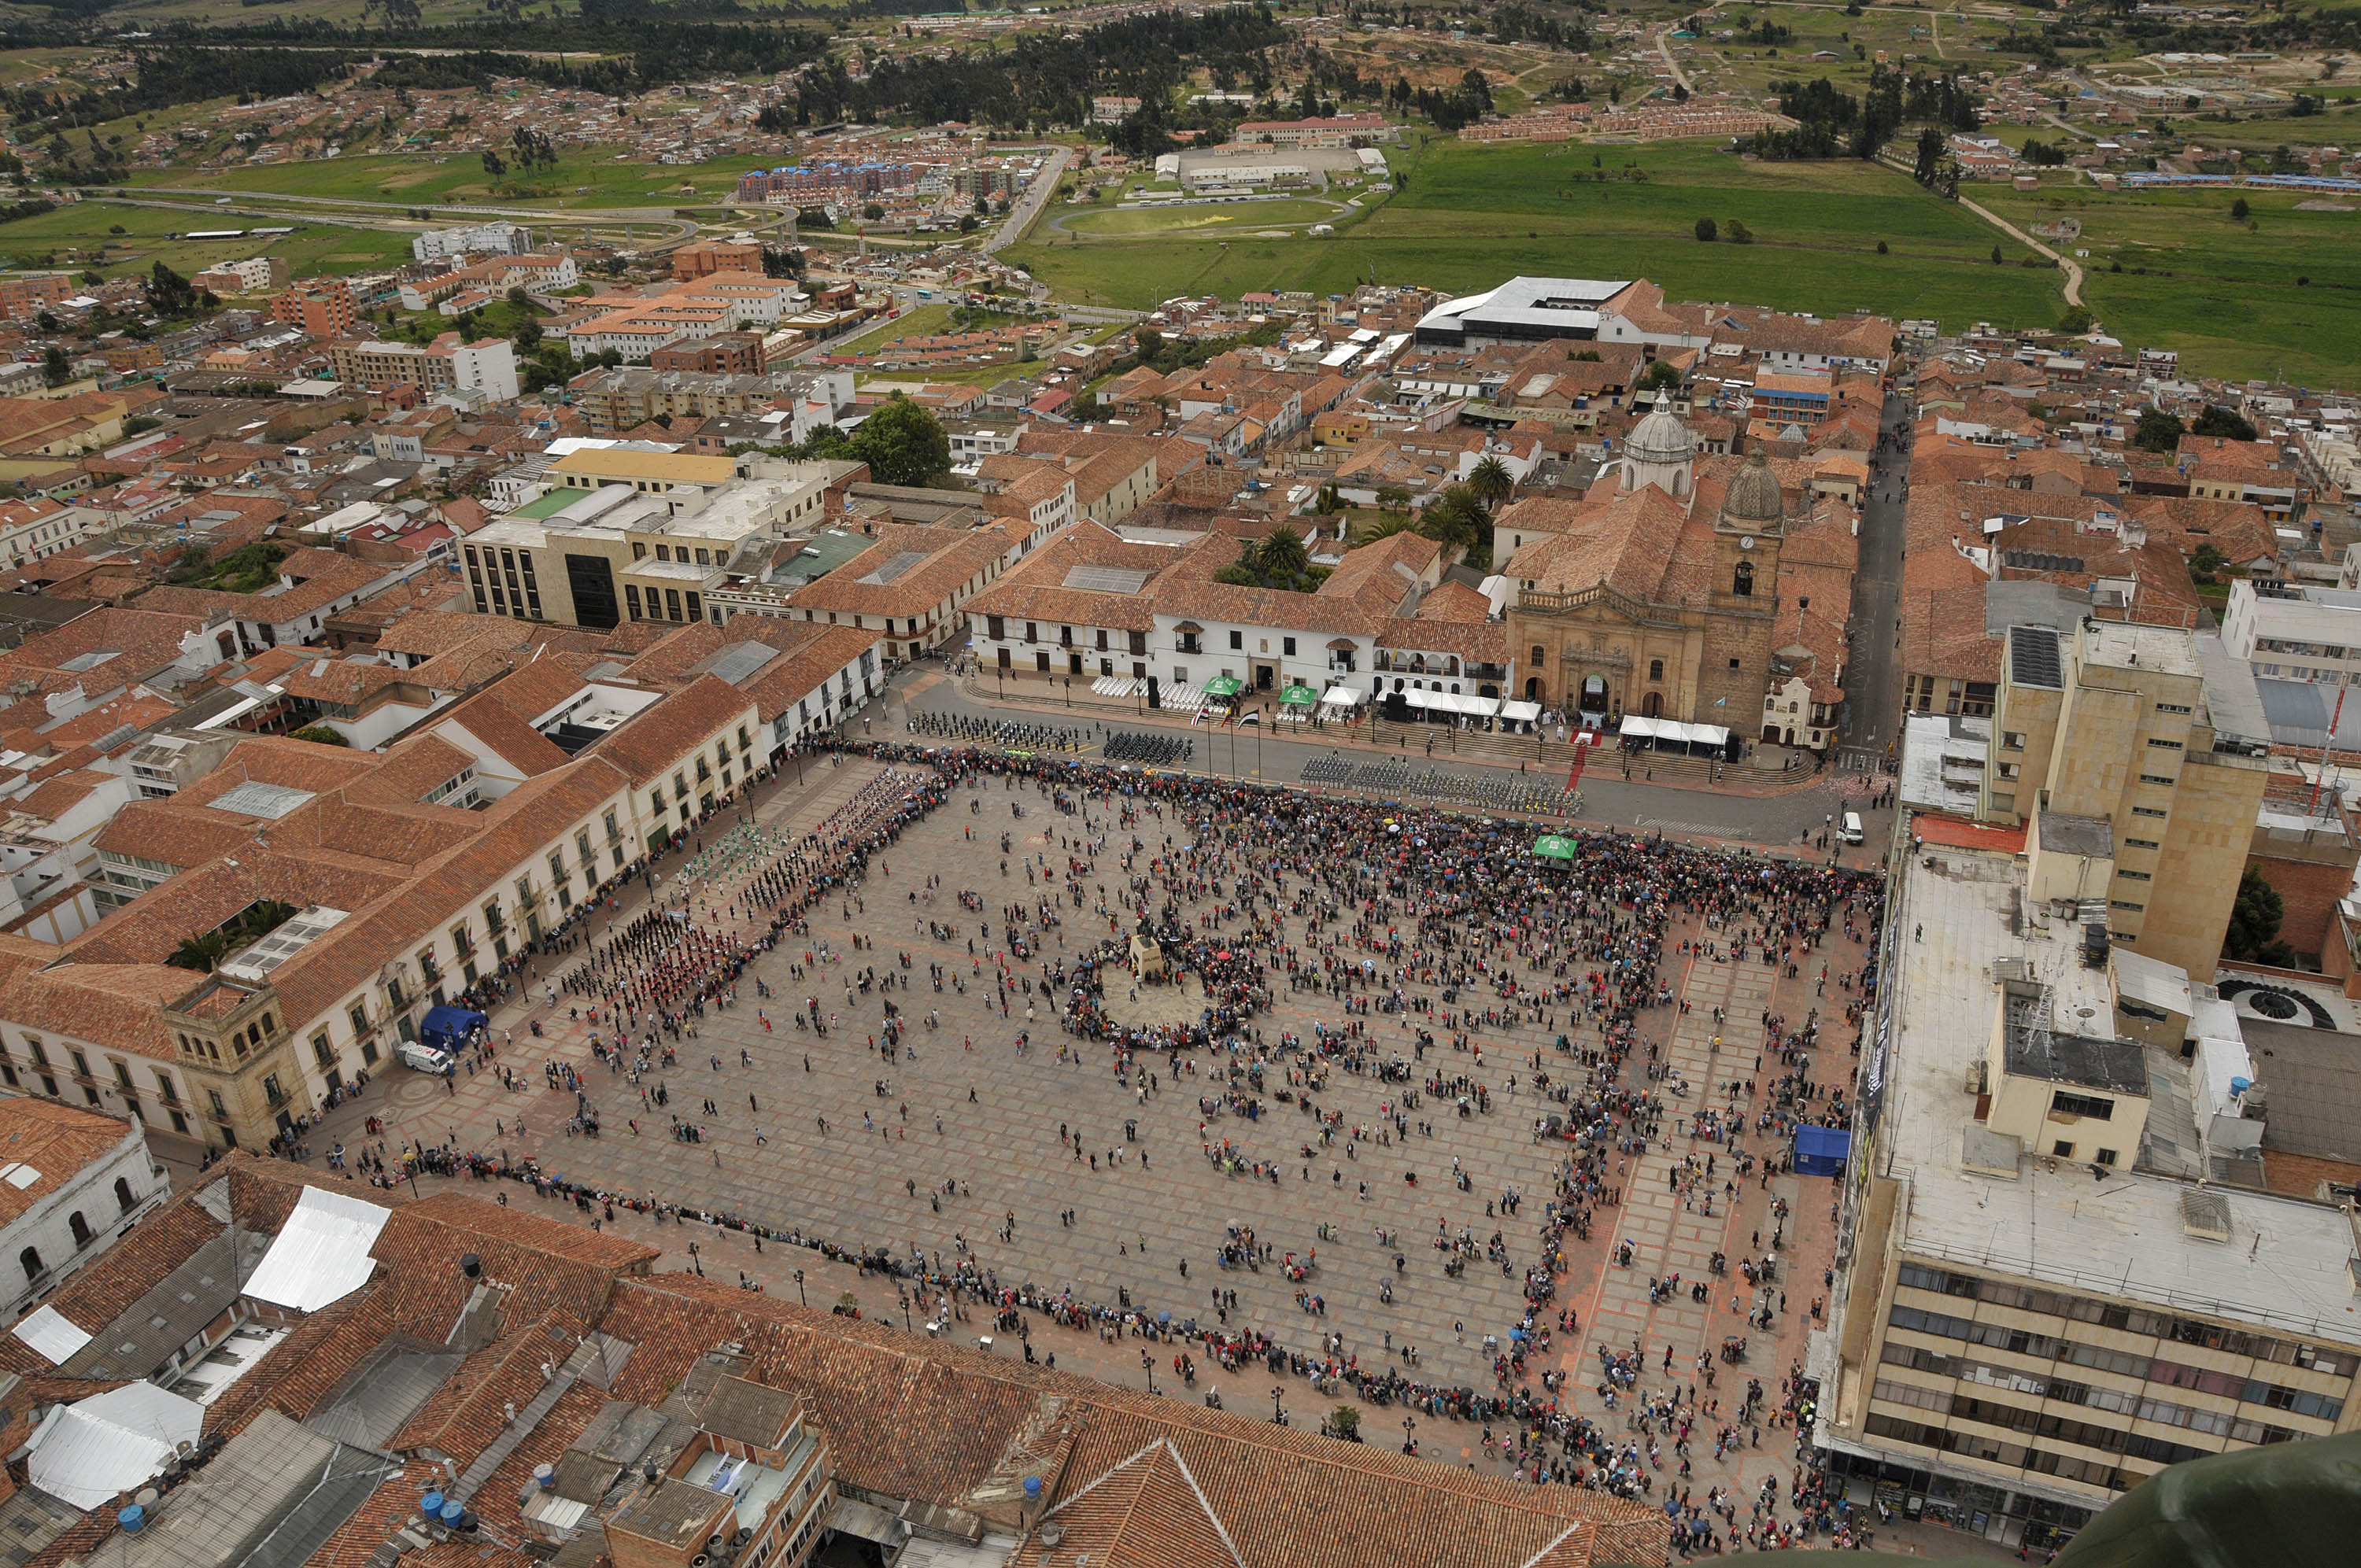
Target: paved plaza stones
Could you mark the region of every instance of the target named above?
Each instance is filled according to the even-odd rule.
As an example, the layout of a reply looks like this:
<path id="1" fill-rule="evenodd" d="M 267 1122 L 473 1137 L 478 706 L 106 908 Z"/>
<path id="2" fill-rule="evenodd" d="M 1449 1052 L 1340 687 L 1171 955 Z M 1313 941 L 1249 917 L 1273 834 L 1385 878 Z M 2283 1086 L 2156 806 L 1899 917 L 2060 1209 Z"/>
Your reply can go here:
<path id="1" fill-rule="evenodd" d="M 993 778 L 961 789 L 873 860 L 864 884 L 810 911 L 811 932 L 757 959 L 734 1006 L 708 1014 L 661 1079 L 671 1104 L 646 1110 L 626 1078 L 590 1058 L 588 1025 L 537 1001 L 495 1021 L 516 1037 L 503 1059 L 528 1091 L 503 1094 L 489 1072 L 443 1087 L 408 1073 L 391 1074 L 392 1136 L 537 1157 L 545 1172 L 841 1244 L 952 1264 L 963 1249 L 1000 1281 L 1213 1322 L 1215 1289 L 1236 1292 L 1226 1319 L 1309 1353 L 1328 1346 L 1431 1384 L 1493 1389 L 1492 1352 L 1517 1321 L 1563 1143 L 1536 1141 L 1535 1063 L 1559 1080 L 1582 1070 L 1554 1048 L 1560 1032 L 1596 1043 L 1550 1006 L 1473 1028 L 1474 1049 L 1431 1047 L 1415 1074 L 1467 1075 L 1490 1088 L 1490 1113 L 1455 1114 L 1450 1102 L 1421 1095 L 1409 1135 L 1318 1147 L 1314 1121 L 1267 1093 L 1259 1119 L 1200 1110 L 1212 1064 L 1203 1052 L 1147 1058 L 1132 1085 L 1117 1082 L 1105 1045 L 1069 1038 L 1038 979 L 1002 1009 L 992 1001 L 992 954 L 1005 945 L 1000 909 L 1051 891 L 1024 877 L 1025 857 L 1064 865 L 1058 839 L 1082 825 Z M 1620 1176 L 1624 1203 L 1598 1210 L 1589 1243 L 1565 1237 L 1567 1267 L 1543 1321 L 1571 1306 L 1582 1327 L 1527 1363 L 1527 1376 L 1565 1370 L 1575 1409 L 1601 1417 L 1594 1343 L 1644 1350 L 1643 1388 L 1695 1381 L 1697 1356 L 1744 1332 L 1755 1349 L 1745 1368 L 1771 1387 L 1801 1354 L 1804 1310 L 1827 1261 L 1829 1188 L 1784 1177 L 1716 1197 L 1709 1218 L 1669 1190 L 1668 1170 L 1693 1148 L 1730 1162 L 1730 1146 L 1682 1137 L 1675 1122 L 1731 1080 L 1762 1083 L 1760 1015 L 1824 1010 L 1842 1052 L 1841 1004 L 1760 964 L 1675 951 L 1688 925 L 1675 923 L 1660 971 L 1688 1005 L 1642 1011 L 1639 1029 L 1688 1091 L 1669 1104 L 1665 1135 Z M 1743 1321 L 1757 1300 L 1733 1270 L 1701 1306 L 1686 1293 L 1718 1250 L 1734 1261 L 1769 1245 L 1773 1198 L 1794 1206 L 1782 1255 L 1796 1299 L 1768 1333 Z M 879 767 L 850 760 L 767 800 L 761 817 L 798 835 L 850 799 Z M 1313 1097 L 1345 1124 L 1380 1127 L 1408 1085 L 1333 1070 Z M 1346 1022 L 1334 998 L 1287 990 L 1282 976 L 1270 1008 L 1252 1020 L 1268 1040 Z M 1299 1285 L 1270 1262 L 1258 1271 L 1218 1268 L 1214 1256 L 1234 1223 L 1319 1266 Z M 597 1141 L 561 1135 L 572 1099 L 544 1092 L 536 1049 L 577 1067 L 606 1131 Z M 1108 918 L 1068 905 L 1035 962 L 1074 958 L 1110 931 Z M 1139 1002 L 1110 981 L 1110 1012 L 1148 1022 L 1195 1004 L 1174 988 L 1141 987 Z M 1510 1267 L 1475 1257 L 1455 1279 L 1433 1241 L 1466 1229 L 1479 1245 L 1499 1233 Z M 884 995 L 858 988 L 865 973 L 892 977 L 908 1031 L 900 1052 L 881 1056 Z M 1413 1056 L 1413 1014 L 1358 1018 L 1387 1055 Z M 1226 1139 L 1279 1178 L 1222 1174 L 1202 1151 Z M 1861 961 L 1839 928 L 1822 949 L 1835 975 Z M 792 1022 L 807 995 L 835 1023 L 824 1039 Z M 1675 1274 L 1684 1287 L 1652 1307 L 1648 1278 Z M 831 957 L 798 980 L 789 968 L 824 941 Z M 672 1114 L 704 1126 L 701 1143 L 667 1135 Z M 1130 829 L 1153 846 L 1173 828 L 1169 817 Z M 1503 1218 L 1497 1201 L 1512 1188 L 1526 1196 L 1521 1214 Z M 1110 853 L 1086 881 L 1114 884 L 1121 874 Z M 930 963 L 966 982 L 933 990 Z M 1005 877 L 996 839 L 1005 826 L 1014 836 Z M 1609 1261 L 1620 1241 L 1634 1246 L 1629 1269 Z M 1777 1441 L 1754 1457 L 1784 1464 Z"/>

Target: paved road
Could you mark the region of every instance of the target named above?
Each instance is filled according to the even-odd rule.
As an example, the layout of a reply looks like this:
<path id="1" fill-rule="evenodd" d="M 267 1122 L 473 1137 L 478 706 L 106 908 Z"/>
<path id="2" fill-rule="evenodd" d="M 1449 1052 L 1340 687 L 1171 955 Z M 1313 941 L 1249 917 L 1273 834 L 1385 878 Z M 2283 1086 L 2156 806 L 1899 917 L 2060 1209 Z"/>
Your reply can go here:
<path id="1" fill-rule="evenodd" d="M 1865 499 L 1851 617 L 1855 652 L 1845 681 L 1848 696 L 1844 744 L 1883 755 L 1896 737 L 1903 696 L 1897 640 L 1901 602 L 1905 502 L 1900 499 L 1909 463 L 1908 453 L 1883 455 L 1883 466 L 1873 467 L 1871 490 Z M 1886 400 L 1882 421 L 1888 427 L 1908 422 L 1909 401 L 1898 394 Z"/>
<path id="2" fill-rule="evenodd" d="M 1053 148 L 1046 163 L 992 235 L 983 240 L 981 248 L 984 254 L 994 254 L 1021 236 L 1054 194 L 1072 156 L 1071 150 L 1061 146 Z"/>
<path id="3" fill-rule="evenodd" d="M 1598 762 L 1582 776 L 1580 821 L 1682 837 L 1765 846 L 1795 845 L 1806 829 L 1817 832 L 1839 805 L 1841 789 L 1864 781 L 1830 773 L 1809 786 L 1773 796 L 1736 795 L 1653 784 L 1642 762 L 1627 782 L 1611 758 Z M 970 697 L 960 685 L 930 668 L 899 681 L 866 729 L 864 738 L 903 737 L 908 712 L 917 709 L 981 718 L 1001 717 L 1076 727 L 1137 730 L 1151 727 L 1144 718 L 1094 705 L 1060 706 L 1064 687 L 1032 674 L 1010 683 L 1008 707 Z M 1338 749 L 1319 741 L 1266 737 L 1257 730 L 1180 727 L 1170 730 L 1195 740 L 1194 769 L 1277 784 L 1302 784 L 1306 764 L 1330 757 Z M 1509 780 L 1521 776 L 1518 764 L 1456 756 L 1449 730 L 1438 730 L 1431 758 L 1413 744 L 1395 750 L 1420 770 L 1431 764 Z M 1563 783 L 1564 774 L 1555 766 L 1525 774 L 1532 783 L 1550 787 Z M 1341 754 L 1356 762 L 1376 760 L 1377 751 L 1347 747 Z M 1846 864 L 1871 864 L 1863 850 L 1852 850 Z M 864 739 L 863 726 L 855 724 L 850 733 Z"/>

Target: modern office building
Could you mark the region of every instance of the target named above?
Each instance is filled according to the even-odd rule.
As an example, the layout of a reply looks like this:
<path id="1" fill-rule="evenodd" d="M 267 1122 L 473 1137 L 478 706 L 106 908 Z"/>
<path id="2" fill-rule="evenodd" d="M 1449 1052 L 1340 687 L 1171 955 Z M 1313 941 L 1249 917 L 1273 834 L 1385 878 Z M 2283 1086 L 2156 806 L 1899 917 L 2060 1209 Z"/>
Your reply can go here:
<path id="1" fill-rule="evenodd" d="M 459 557 L 476 611 L 604 630 L 624 620 L 679 622 L 724 619 L 707 600 L 737 562 L 746 571 L 757 558 L 767 565 L 770 545 L 819 523 L 831 469 L 826 465 L 587 447 L 562 459 L 549 471 L 557 488 L 489 523 L 462 543 Z"/>
<path id="2" fill-rule="evenodd" d="M 2009 628 L 1978 816 L 1986 822 L 2039 827 L 2037 819 L 2072 818 L 2101 824 L 2113 848 L 2103 861 L 2092 857 L 2076 895 L 2103 905 L 2112 939 L 2195 974 L 2209 974 L 2218 955 L 2268 779 L 2268 725 L 2250 672 L 2213 641 L 2181 629 L 2086 618 L 2066 633 L 2042 624 Z"/>

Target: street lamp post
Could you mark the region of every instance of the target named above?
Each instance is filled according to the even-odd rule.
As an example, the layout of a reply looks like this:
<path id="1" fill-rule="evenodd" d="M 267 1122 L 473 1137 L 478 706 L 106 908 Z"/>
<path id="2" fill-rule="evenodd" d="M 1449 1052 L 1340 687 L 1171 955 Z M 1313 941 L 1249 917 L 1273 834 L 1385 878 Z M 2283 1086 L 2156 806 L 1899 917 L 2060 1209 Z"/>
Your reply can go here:
<path id="1" fill-rule="evenodd" d="M 1416 1424 L 1414 1416 L 1406 1415 L 1403 1421 L 1403 1429 L 1405 1432 L 1405 1441 L 1402 1451 L 1405 1455 L 1415 1456 L 1417 1449 L 1414 1434 Z"/>
<path id="2" fill-rule="evenodd" d="M 807 1307 L 807 1300 L 804 1290 L 805 1276 L 803 1269 L 798 1268 L 794 1271 L 793 1277 L 798 1289 L 799 1304 Z"/>
<path id="3" fill-rule="evenodd" d="M 1284 1426 L 1289 1424 L 1282 1406 L 1283 1387 L 1275 1384 L 1271 1391 L 1274 1406 L 1273 1424 Z"/>

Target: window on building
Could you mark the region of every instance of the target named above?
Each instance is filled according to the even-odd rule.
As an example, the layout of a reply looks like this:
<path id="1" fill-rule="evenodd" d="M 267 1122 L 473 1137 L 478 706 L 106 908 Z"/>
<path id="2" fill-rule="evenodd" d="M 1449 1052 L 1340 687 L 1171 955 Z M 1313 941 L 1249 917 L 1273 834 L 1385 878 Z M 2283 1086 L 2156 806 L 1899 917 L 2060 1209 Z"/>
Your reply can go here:
<path id="1" fill-rule="evenodd" d="M 1243 635 L 1241 630 L 1233 630 L 1228 632 L 1228 646 L 1233 651 L 1243 651 Z"/>
<path id="2" fill-rule="evenodd" d="M 2054 1115 L 2070 1115 L 2099 1120 L 2111 1120 L 2114 1102 L 2107 1098 L 2082 1095 L 2060 1091 L 2053 1094 L 2051 1111 Z"/>
<path id="3" fill-rule="evenodd" d="M 2053 1156 L 2059 1158 L 2071 1160 L 2074 1155 L 2074 1146 L 2070 1141 L 2058 1140 L 2053 1145 Z"/>

